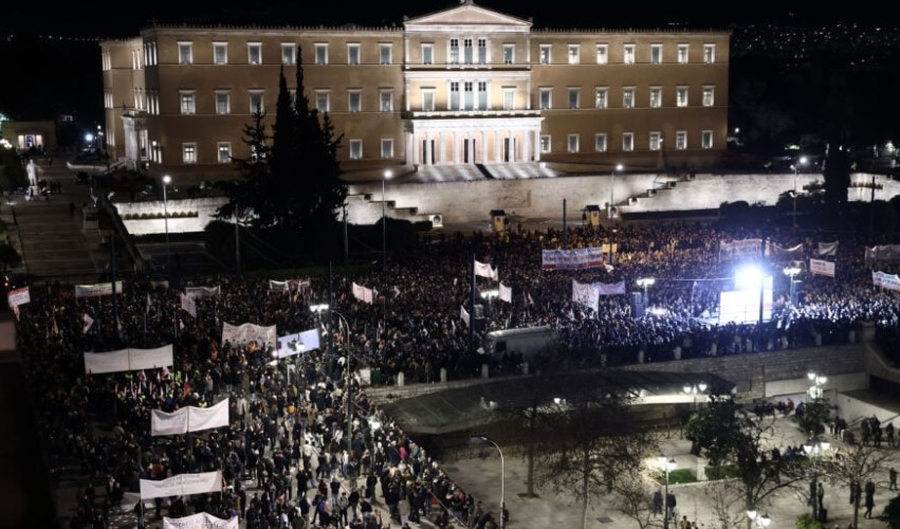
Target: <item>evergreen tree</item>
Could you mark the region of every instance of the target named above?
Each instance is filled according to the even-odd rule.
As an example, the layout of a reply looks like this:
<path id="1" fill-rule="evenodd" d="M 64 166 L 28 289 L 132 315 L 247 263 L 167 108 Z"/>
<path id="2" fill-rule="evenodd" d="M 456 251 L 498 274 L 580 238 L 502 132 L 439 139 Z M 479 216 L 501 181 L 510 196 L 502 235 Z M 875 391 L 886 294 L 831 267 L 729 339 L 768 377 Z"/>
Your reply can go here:
<path id="1" fill-rule="evenodd" d="M 269 179 L 270 169 L 270 149 L 264 123 L 265 114 L 257 109 L 250 124 L 244 125 L 242 142 L 250 147 L 250 154 L 246 159 L 232 158 L 243 179 L 236 181 L 226 181 L 219 184 L 230 201 L 219 209 L 216 216 L 225 219 L 232 219 L 236 215 L 242 218 L 248 212 L 252 211 L 251 223 L 255 226 L 262 227 L 271 226 L 274 222 L 273 204 L 269 202 L 271 188 Z"/>
<path id="2" fill-rule="evenodd" d="M 297 120 L 282 67 L 280 75 L 278 100 L 277 98 L 275 122 L 273 128 L 273 140 L 270 161 L 270 182 L 272 194 L 270 199 L 274 207 L 273 217 L 278 227 L 289 230 L 301 227 L 302 207 L 297 199 L 303 191 L 299 187 L 299 169 L 302 163 L 299 157 L 302 145 L 297 134 Z"/>

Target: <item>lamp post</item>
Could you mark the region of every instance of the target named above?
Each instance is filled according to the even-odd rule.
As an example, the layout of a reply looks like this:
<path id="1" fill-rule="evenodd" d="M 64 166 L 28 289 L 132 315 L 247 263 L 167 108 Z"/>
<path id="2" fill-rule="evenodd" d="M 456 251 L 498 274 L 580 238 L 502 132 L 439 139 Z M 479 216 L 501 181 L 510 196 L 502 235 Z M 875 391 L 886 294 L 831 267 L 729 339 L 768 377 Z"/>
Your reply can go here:
<path id="1" fill-rule="evenodd" d="M 644 303 L 646 306 L 649 302 L 648 291 L 648 287 L 655 285 L 655 278 L 639 278 L 636 282 L 638 286 L 643 288 L 644 292 Z"/>
<path id="2" fill-rule="evenodd" d="M 351 370 L 351 351 L 350 344 L 351 340 L 350 327 L 345 317 L 340 313 L 332 308 L 328 308 L 333 315 L 337 315 L 339 319 L 339 327 L 342 322 L 346 330 L 346 363 L 345 367 L 346 375 L 346 408 L 347 422 L 346 427 L 347 447 L 348 457 L 352 456 L 352 403 Z M 351 490 L 356 490 L 356 478 L 350 479 Z"/>
<path id="3" fill-rule="evenodd" d="M 685 385 L 682 389 L 685 394 L 692 395 L 693 399 L 693 408 L 695 412 L 697 409 L 698 395 L 705 393 L 707 388 L 707 384 L 703 382 L 698 383 L 700 384 L 692 385 Z"/>
<path id="4" fill-rule="evenodd" d="M 814 372 L 809 372 L 807 376 L 811 384 L 811 386 L 808 391 L 809 396 L 813 399 L 821 399 L 824 395 L 824 391 L 822 387 L 827 381 L 827 377 L 823 375 L 820 375 Z"/>
<path id="5" fill-rule="evenodd" d="M 790 299 L 790 306 L 794 308 L 795 302 L 795 276 L 801 272 L 801 269 L 797 267 L 786 267 L 782 270 L 784 274 L 789 277 L 790 283 L 790 289 L 789 293 Z"/>
<path id="6" fill-rule="evenodd" d="M 483 441 L 491 443 L 498 451 L 501 461 L 501 491 L 500 514 L 500 525 L 501 529 L 506 529 L 505 500 L 505 460 L 501 449 L 498 444 L 485 435 L 482 435 L 478 437 Z"/>
<path id="7" fill-rule="evenodd" d="M 482 298 L 488 300 L 489 304 L 489 311 L 491 312 L 491 316 L 493 316 L 492 311 L 492 300 L 499 296 L 499 289 L 492 289 L 486 290 L 481 292 L 480 295 Z"/>
<path id="8" fill-rule="evenodd" d="M 664 529 L 668 529 L 669 514 L 668 497 L 668 492 L 669 472 L 677 467 L 677 461 L 673 458 L 668 458 L 661 454 L 657 459 L 664 468 L 665 484 L 663 500 L 664 514 L 664 523 L 663 525 Z"/>
<path id="9" fill-rule="evenodd" d="M 754 509 L 747 510 L 748 517 L 755 525 L 759 529 L 763 529 L 767 527 L 771 524 L 771 519 L 767 513 L 763 514 Z"/>
<path id="10" fill-rule="evenodd" d="M 612 223 L 614 204 L 614 191 L 615 177 L 617 172 L 622 172 L 624 168 L 623 164 L 617 164 L 611 172 L 610 193 L 610 197 L 608 209 L 608 218 Z"/>
<path id="11" fill-rule="evenodd" d="M 808 444 L 805 444 L 803 448 L 806 453 L 812 460 L 813 476 L 810 485 L 810 501 L 812 513 L 813 520 L 819 520 L 817 493 L 817 467 L 816 462 L 824 453 L 830 449 L 830 443 L 826 441 L 811 440 Z"/>
<path id="12" fill-rule="evenodd" d="M 800 165 L 805 166 L 808 162 L 807 156 L 800 156 L 797 162 L 794 166 L 794 173 L 793 196 L 793 216 L 792 214 L 793 222 L 793 229 L 796 230 L 797 226 L 797 181 L 799 169 Z"/>
<path id="13" fill-rule="evenodd" d="M 170 261 L 170 252 L 169 235 L 168 224 L 167 201 L 167 187 L 171 182 L 172 180 L 170 175 L 164 175 L 162 179 L 163 185 L 164 211 L 165 239 L 167 262 L 167 268 L 169 267 Z"/>
<path id="14" fill-rule="evenodd" d="M 385 170 L 382 175 L 382 214 L 383 242 L 382 265 L 382 270 L 386 271 L 386 213 L 385 182 L 392 177 L 392 170 Z"/>

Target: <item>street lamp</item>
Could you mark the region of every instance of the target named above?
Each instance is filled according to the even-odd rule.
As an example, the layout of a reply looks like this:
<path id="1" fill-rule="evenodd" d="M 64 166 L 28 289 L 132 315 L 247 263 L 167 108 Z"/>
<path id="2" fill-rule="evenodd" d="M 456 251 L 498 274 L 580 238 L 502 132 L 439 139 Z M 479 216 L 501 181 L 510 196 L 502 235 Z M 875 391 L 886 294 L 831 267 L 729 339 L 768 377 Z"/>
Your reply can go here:
<path id="1" fill-rule="evenodd" d="M 644 303 L 645 305 L 649 303 L 648 292 L 648 287 L 655 285 L 655 278 L 639 278 L 636 282 L 638 286 L 643 288 L 644 292 Z"/>
<path id="2" fill-rule="evenodd" d="M 485 435 L 477 436 L 483 441 L 491 443 L 498 451 L 501 461 L 501 492 L 500 515 L 500 525 L 501 529 L 506 529 L 506 518 L 507 520 L 505 505 L 505 460 L 501 449 L 498 444 Z"/>
<path id="3" fill-rule="evenodd" d="M 822 387 L 827 381 L 827 377 L 823 375 L 820 375 L 814 372 L 809 372 L 807 376 L 811 384 L 811 386 L 808 391 L 809 396 L 814 399 L 821 399 L 824 395 L 824 390 Z"/>
<path id="4" fill-rule="evenodd" d="M 386 180 L 391 178 L 393 174 L 391 170 L 385 170 L 382 175 L 382 213 L 383 243 L 382 266 L 382 270 L 385 271 L 386 267 L 386 213 L 385 209 L 386 205 L 385 190 L 385 184 Z"/>
<path id="5" fill-rule="evenodd" d="M 818 512 L 817 489 L 817 479 L 818 477 L 816 463 L 821 456 L 830 449 L 830 443 L 826 441 L 820 441 L 816 440 L 804 445 L 803 448 L 806 453 L 812 460 L 813 475 L 810 484 L 810 501 L 812 512 L 812 516 L 814 520 L 819 520 Z"/>
<path id="6" fill-rule="evenodd" d="M 795 304 L 795 276 L 801 273 L 801 269 L 797 267 L 794 266 L 790 267 L 786 267 L 782 270 L 784 274 L 789 277 L 790 283 L 790 294 L 789 292 L 790 300 L 790 305 L 792 308 Z"/>
<path id="7" fill-rule="evenodd" d="M 169 233 L 168 224 L 167 201 L 167 186 L 172 183 L 171 175 L 164 175 L 162 179 L 163 185 L 164 211 L 165 237 L 167 264 L 168 269 L 170 262 L 170 254 Z"/>
<path id="8" fill-rule="evenodd" d="M 341 322 L 344 324 L 346 332 L 346 364 L 345 368 L 346 374 L 346 390 L 345 388 L 347 402 L 346 406 L 347 422 L 347 446 L 348 458 L 352 453 L 352 412 L 351 361 L 351 336 L 349 324 L 344 316 L 336 310 L 331 308 L 322 310 L 330 310 L 331 314 L 339 316 L 339 327 Z M 356 478 L 350 479 L 351 490 L 356 490 Z"/>
<path id="9" fill-rule="evenodd" d="M 797 208 L 796 210 L 797 202 L 797 179 L 800 165 L 805 166 L 808 162 L 807 156 L 800 156 L 797 162 L 794 166 L 793 205 L 793 229 L 796 230 L 797 226 Z"/>
<path id="10" fill-rule="evenodd" d="M 663 499 L 664 513 L 664 529 L 668 529 L 668 524 L 670 513 L 668 503 L 668 493 L 669 473 L 677 467 L 677 461 L 673 458 L 668 458 L 661 454 L 657 459 L 659 463 L 663 466 L 665 474 L 665 486 Z"/>
<path id="11" fill-rule="evenodd" d="M 763 514 L 753 509 L 747 510 L 747 514 L 750 520 L 755 523 L 755 524 L 758 529 L 762 529 L 768 527 L 771 523 L 771 519 L 767 513 Z"/>
<path id="12" fill-rule="evenodd" d="M 685 385 L 682 389 L 685 394 L 692 395 L 693 399 L 693 408 L 695 412 L 697 408 L 698 395 L 705 393 L 708 386 L 703 381 L 698 384 L 694 385 Z"/>
<path id="13" fill-rule="evenodd" d="M 608 218 L 611 222 L 613 217 L 614 199 L 614 191 L 615 177 L 617 172 L 619 173 L 624 170 L 623 164 L 617 164 L 611 172 L 610 193 L 610 197 L 608 211 Z"/>

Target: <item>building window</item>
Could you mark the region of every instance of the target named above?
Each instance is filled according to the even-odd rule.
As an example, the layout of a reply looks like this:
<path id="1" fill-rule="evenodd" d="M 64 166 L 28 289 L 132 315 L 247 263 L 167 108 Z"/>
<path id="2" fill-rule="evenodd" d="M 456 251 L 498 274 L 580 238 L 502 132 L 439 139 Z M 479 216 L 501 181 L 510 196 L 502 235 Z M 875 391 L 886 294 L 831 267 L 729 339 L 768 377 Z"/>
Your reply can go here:
<path id="1" fill-rule="evenodd" d="M 381 139 L 381 157 L 384 159 L 389 159 L 393 158 L 393 139 Z"/>
<path id="2" fill-rule="evenodd" d="M 661 134 L 660 132 L 651 132 L 649 136 L 649 149 L 652 151 L 656 151 L 660 150 L 662 141 Z"/>
<path id="3" fill-rule="evenodd" d="M 552 45 L 548 44 L 541 44 L 539 49 L 540 51 L 540 64 L 551 64 L 551 55 Z"/>
<path id="4" fill-rule="evenodd" d="M 196 113 L 196 96 L 195 92 L 191 91 L 181 91 L 180 96 L 181 115 L 192 115 Z"/>
<path id="5" fill-rule="evenodd" d="M 623 88 L 623 108 L 629 109 L 634 108 L 635 92 L 635 88 Z"/>
<path id="6" fill-rule="evenodd" d="M 652 108 L 660 108 L 662 105 L 662 87 L 650 87 L 650 99 L 649 106 Z"/>
<path id="7" fill-rule="evenodd" d="M 248 43 L 248 63 L 251 65 L 262 65 L 262 43 Z"/>
<path id="8" fill-rule="evenodd" d="M 603 109 L 607 108 L 608 104 L 608 87 L 597 87 L 595 90 L 595 107 L 598 109 Z"/>
<path id="9" fill-rule="evenodd" d="M 503 101 L 503 110 L 515 110 L 515 87 L 502 87 Z"/>
<path id="10" fill-rule="evenodd" d="M 380 112 L 393 112 L 393 92 L 390 90 L 382 90 L 379 94 L 379 106 Z"/>
<path id="11" fill-rule="evenodd" d="M 226 115 L 231 113 L 230 105 L 230 93 L 226 91 L 219 91 L 215 93 L 216 101 L 216 113 L 220 115 Z"/>
<path id="12" fill-rule="evenodd" d="M 356 43 L 352 43 L 347 45 L 348 65 L 360 65 L 360 44 Z"/>
<path id="13" fill-rule="evenodd" d="M 552 88 L 540 88 L 540 110 L 546 110 L 552 108 Z"/>
<path id="14" fill-rule="evenodd" d="M 296 64 L 296 48 L 295 44 L 291 43 L 281 43 L 281 50 L 282 64 L 287 65 L 292 65 Z"/>
<path id="15" fill-rule="evenodd" d="M 214 42 L 213 45 L 213 61 L 215 65 L 225 65 L 228 63 L 227 54 L 227 43 L 221 42 Z"/>
<path id="16" fill-rule="evenodd" d="M 459 82 L 453 80 L 450 84 L 450 91 L 449 110 L 460 110 L 460 97 Z"/>
<path id="17" fill-rule="evenodd" d="M 596 64 L 608 64 L 608 44 L 597 44 L 596 49 Z"/>
<path id="18" fill-rule="evenodd" d="M 579 134 L 570 134 L 567 138 L 567 149 L 569 153 L 579 153 Z"/>
<path id="19" fill-rule="evenodd" d="M 354 113 L 361 111 L 361 91 L 357 90 L 352 91 L 348 91 L 348 111 Z"/>
<path id="20" fill-rule="evenodd" d="M 474 83 L 470 81 L 463 82 L 464 92 L 464 108 L 467 110 L 473 110 L 475 106 L 474 103 Z"/>
<path id="21" fill-rule="evenodd" d="M 422 107 L 423 111 L 428 112 L 433 112 L 435 107 L 434 106 L 435 97 L 434 96 L 434 89 L 423 89 L 422 94 Z"/>
<path id="22" fill-rule="evenodd" d="M 595 152 L 607 152 L 607 137 L 605 133 L 595 134 Z"/>
<path id="23" fill-rule="evenodd" d="M 328 65 L 328 43 L 314 43 L 315 53 L 315 65 Z"/>
<path id="24" fill-rule="evenodd" d="M 634 150 L 634 137 L 633 133 L 627 132 L 623 134 L 623 151 L 629 152 Z"/>
<path id="25" fill-rule="evenodd" d="M 473 64 L 473 39 L 467 38 L 463 40 L 463 59 L 465 64 Z"/>
<path id="26" fill-rule="evenodd" d="M 715 61 L 715 44 L 704 44 L 704 63 L 709 64 L 713 64 Z"/>
<path id="27" fill-rule="evenodd" d="M 429 43 L 430 44 L 422 44 L 422 65 L 430 65 L 434 64 L 434 45 Z"/>
<path id="28" fill-rule="evenodd" d="M 515 61 L 515 44 L 503 44 L 503 59 L 505 65 L 513 64 Z"/>
<path id="29" fill-rule="evenodd" d="M 231 142 L 217 142 L 218 163 L 231 163 Z"/>
<path id="30" fill-rule="evenodd" d="M 568 88 L 568 109 L 578 109 L 580 101 L 580 88 Z"/>
<path id="31" fill-rule="evenodd" d="M 330 111 L 330 95 L 329 91 L 325 90 L 316 90 L 316 108 L 318 112 L 323 113 Z"/>
<path id="32" fill-rule="evenodd" d="M 178 42 L 179 58 L 179 64 L 184 65 L 189 65 L 193 63 L 192 42 Z"/>
<path id="33" fill-rule="evenodd" d="M 478 63 L 483 65 L 487 63 L 487 40 L 483 38 L 479 38 L 477 43 L 478 45 Z"/>
<path id="34" fill-rule="evenodd" d="M 702 132 L 702 149 L 713 149 L 713 131 L 707 130 Z"/>
<path id="35" fill-rule="evenodd" d="M 387 65 L 391 64 L 392 60 L 392 45 L 388 43 L 379 43 L 379 47 L 380 65 Z"/>
<path id="36" fill-rule="evenodd" d="M 624 44 L 624 56 L 623 60 L 624 64 L 635 64 L 635 56 L 636 44 Z"/>
<path id="37" fill-rule="evenodd" d="M 684 86 L 680 86 L 676 88 L 676 103 L 677 107 L 688 107 L 688 87 Z"/>
<path id="38" fill-rule="evenodd" d="M 362 139 L 351 139 L 349 142 L 349 153 L 350 159 L 355 160 L 362 159 Z"/>
<path id="39" fill-rule="evenodd" d="M 650 49 L 651 53 L 650 60 L 651 64 L 662 64 L 662 51 L 663 49 L 662 44 L 652 44 Z"/>
<path id="40" fill-rule="evenodd" d="M 678 44 L 677 51 L 677 62 L 680 64 L 687 64 L 689 61 L 689 44 Z"/>
<path id="41" fill-rule="evenodd" d="M 569 44 L 568 47 L 568 64 L 575 65 L 580 63 L 580 45 L 576 44 Z"/>
<path id="42" fill-rule="evenodd" d="M 188 164 L 195 164 L 197 161 L 197 150 L 196 143 L 183 143 L 182 146 L 183 159 L 183 163 Z"/>
<path id="43" fill-rule="evenodd" d="M 449 52 L 448 61 L 451 64 L 459 64 L 459 39 L 453 38 L 455 39 L 450 39 L 449 43 L 448 54 Z"/>
<path id="44" fill-rule="evenodd" d="M 714 106 L 714 86 L 704 86 L 703 89 L 702 103 L 704 107 L 710 107 Z"/>
<path id="45" fill-rule="evenodd" d="M 487 82 L 481 81 L 478 84 L 478 109 L 483 111 L 487 109 Z"/>
<path id="46" fill-rule="evenodd" d="M 687 131 L 676 131 L 676 150 L 683 150 L 687 149 Z"/>
<path id="47" fill-rule="evenodd" d="M 551 152 L 551 135 L 541 135 L 540 140 L 540 152 L 544 154 Z"/>
<path id="48" fill-rule="evenodd" d="M 261 91 L 251 91 L 249 95 L 250 109 L 250 114 L 257 113 L 262 113 L 265 111 L 264 104 L 264 93 Z"/>

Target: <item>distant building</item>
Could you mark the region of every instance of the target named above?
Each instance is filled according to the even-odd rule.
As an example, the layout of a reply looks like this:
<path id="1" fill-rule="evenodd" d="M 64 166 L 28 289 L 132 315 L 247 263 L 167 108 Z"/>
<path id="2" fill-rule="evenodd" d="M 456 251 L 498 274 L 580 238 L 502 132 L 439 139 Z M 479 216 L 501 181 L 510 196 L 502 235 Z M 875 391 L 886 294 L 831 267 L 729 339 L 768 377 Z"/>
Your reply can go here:
<path id="1" fill-rule="evenodd" d="M 34 148 L 48 152 L 54 152 L 57 146 L 56 133 L 56 125 L 54 121 L 2 121 L 0 125 L 0 137 L 7 141 L 15 148 L 21 151 L 26 151 Z"/>
<path id="2" fill-rule="evenodd" d="M 367 28 L 354 27 L 264 28 L 154 26 L 131 40 L 101 42 L 108 152 L 133 164 L 148 161 L 152 171 L 179 174 L 194 180 L 234 176 L 230 158 L 249 155 L 240 135 L 257 105 L 268 113 L 267 122 L 273 123 L 279 70 L 284 67 L 289 86 L 294 84 L 297 49 L 301 49 L 307 95 L 312 106 L 329 113 L 344 144 L 338 156 L 347 175 L 378 176 L 383 169 L 440 165 L 552 162 L 564 170 L 606 170 L 614 162 L 645 169 L 706 165 L 717 160 L 726 146 L 730 33 L 717 31 L 615 30 L 568 30 L 532 29 L 532 22 L 487 9 L 469 2 L 427 15 L 405 19 L 401 27 Z"/>

